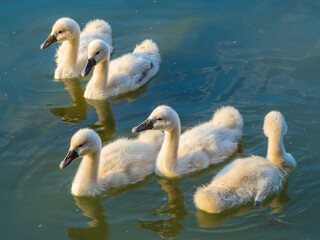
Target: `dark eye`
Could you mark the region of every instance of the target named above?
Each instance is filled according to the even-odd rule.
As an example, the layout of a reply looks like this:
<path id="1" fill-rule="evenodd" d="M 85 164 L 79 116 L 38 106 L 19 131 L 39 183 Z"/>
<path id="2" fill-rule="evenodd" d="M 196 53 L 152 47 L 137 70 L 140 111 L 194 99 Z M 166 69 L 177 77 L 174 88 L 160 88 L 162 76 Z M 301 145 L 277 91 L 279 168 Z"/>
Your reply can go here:
<path id="1" fill-rule="evenodd" d="M 163 119 L 161 118 L 157 118 L 157 120 L 161 121 Z"/>
<path id="2" fill-rule="evenodd" d="M 78 147 L 81 148 L 79 147 L 83 147 L 83 144 L 80 144 Z"/>
<path id="3" fill-rule="evenodd" d="M 99 52 L 100 51 L 96 52 L 96 55 L 100 54 L 99 53 Z"/>
<path id="4" fill-rule="evenodd" d="M 60 34 L 63 32 L 61 31 L 57 32 Z"/>

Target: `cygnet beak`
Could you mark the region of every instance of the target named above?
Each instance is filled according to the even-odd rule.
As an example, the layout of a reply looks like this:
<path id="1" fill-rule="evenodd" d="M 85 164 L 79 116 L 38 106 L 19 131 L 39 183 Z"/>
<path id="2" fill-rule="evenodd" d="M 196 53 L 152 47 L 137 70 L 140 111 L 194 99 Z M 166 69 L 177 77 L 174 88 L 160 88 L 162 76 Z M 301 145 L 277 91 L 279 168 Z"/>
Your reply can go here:
<path id="1" fill-rule="evenodd" d="M 83 76 L 81 77 L 84 77 L 88 75 L 93 67 L 95 66 L 97 62 L 96 61 L 94 58 L 90 58 L 90 60 L 89 58 L 86 66 L 81 75 Z"/>
<path id="2" fill-rule="evenodd" d="M 57 39 L 55 35 L 49 35 L 47 39 L 45 41 L 40 47 L 41 51 L 42 50 L 57 42 Z"/>
<path id="3" fill-rule="evenodd" d="M 78 153 L 75 151 L 69 151 L 66 156 L 64 160 L 60 163 L 60 169 L 62 169 L 69 165 L 72 161 L 79 157 Z"/>
<path id="4" fill-rule="evenodd" d="M 135 127 L 132 129 L 132 133 L 140 132 L 146 130 L 153 129 L 153 122 L 149 119 L 146 120 L 139 125 Z"/>

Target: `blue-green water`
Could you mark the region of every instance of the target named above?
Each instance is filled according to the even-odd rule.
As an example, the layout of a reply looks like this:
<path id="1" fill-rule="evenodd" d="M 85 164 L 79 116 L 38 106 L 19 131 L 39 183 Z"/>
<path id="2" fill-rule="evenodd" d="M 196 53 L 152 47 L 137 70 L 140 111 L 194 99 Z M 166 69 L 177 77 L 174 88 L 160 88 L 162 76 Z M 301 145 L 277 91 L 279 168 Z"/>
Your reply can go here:
<path id="1" fill-rule="evenodd" d="M 0 5 L 0 115 L 0 149 L 1 239 L 250 239 L 319 239 L 320 201 L 320 151 L 318 139 L 319 135 L 320 71 L 320 2 L 315 0 L 253 1 L 187 1 L 144 0 L 140 1 L 46 1 L 11 1 L 1 0 Z M 70 192 L 71 182 L 77 167 L 76 163 L 62 171 L 57 167 L 68 151 L 70 136 L 81 127 L 95 128 L 105 142 L 124 136 L 132 137 L 131 128 L 144 120 L 153 109 L 160 104 L 169 104 L 180 114 L 183 130 L 210 118 L 215 109 L 223 105 L 232 105 L 239 109 L 245 120 L 243 141 L 244 152 L 235 156 L 266 155 L 267 141 L 262 132 L 263 117 L 269 110 L 280 110 L 285 117 L 289 128 L 285 143 L 288 152 L 292 153 L 298 163 L 297 167 L 284 191 L 264 204 L 266 209 L 282 219 L 296 224 L 289 228 L 269 225 L 251 205 L 226 214 L 212 215 L 197 211 L 191 200 L 197 186 L 208 182 L 223 165 L 216 166 L 181 181 L 170 181 L 151 176 L 142 183 L 101 198 L 73 198 Z M 146 38 L 151 38 L 158 43 L 162 59 L 160 72 L 148 85 L 138 91 L 123 98 L 103 102 L 87 101 L 83 98 L 83 90 L 88 79 L 57 81 L 53 79 L 55 45 L 41 52 L 39 47 L 49 33 L 54 20 L 66 16 L 76 19 L 82 27 L 89 19 L 100 18 L 107 20 L 113 28 L 114 48 L 114 58 L 132 50 L 137 43 Z"/>

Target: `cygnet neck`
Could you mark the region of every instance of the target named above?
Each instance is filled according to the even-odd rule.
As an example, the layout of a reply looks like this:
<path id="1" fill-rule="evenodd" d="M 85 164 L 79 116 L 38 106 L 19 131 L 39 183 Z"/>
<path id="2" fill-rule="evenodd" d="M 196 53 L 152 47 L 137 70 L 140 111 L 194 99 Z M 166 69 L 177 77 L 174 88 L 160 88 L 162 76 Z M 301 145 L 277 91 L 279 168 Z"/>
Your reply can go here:
<path id="1" fill-rule="evenodd" d="M 91 86 L 89 86 L 100 91 L 103 93 L 107 90 L 107 84 L 109 65 L 109 60 L 107 59 L 98 63 L 94 68 L 94 69 L 92 77 L 89 82 L 89 83 Z"/>
<path id="2" fill-rule="evenodd" d="M 268 159 L 272 162 L 279 165 L 284 165 L 285 163 L 285 157 L 286 151 L 283 142 L 283 136 L 280 134 L 273 134 L 268 137 L 268 146 L 267 159 Z"/>
<path id="3" fill-rule="evenodd" d="M 107 80 L 108 76 L 109 65 L 109 61 L 107 58 L 96 65 L 94 69 L 93 76 L 96 79 L 98 79 L 105 82 Z"/>
<path id="4" fill-rule="evenodd" d="M 63 65 L 69 66 L 73 68 L 75 68 L 77 63 L 78 58 L 79 44 L 79 37 L 80 33 L 77 33 L 75 38 L 71 39 L 68 40 L 67 43 L 64 55 L 62 62 Z"/>
<path id="5" fill-rule="evenodd" d="M 101 152 L 100 148 L 99 150 L 93 153 L 88 154 L 84 156 L 78 169 L 72 184 L 72 190 L 73 195 L 80 196 L 89 196 L 96 195 L 97 191 L 95 190 L 97 189 L 98 173 L 100 157 L 100 150 Z"/>
<path id="6" fill-rule="evenodd" d="M 166 130 L 164 140 L 157 158 L 157 169 L 165 176 L 169 177 L 173 177 L 177 176 L 176 171 L 175 171 L 177 167 L 179 143 L 180 137 L 180 121 L 178 121 L 178 123 L 170 130 Z"/>

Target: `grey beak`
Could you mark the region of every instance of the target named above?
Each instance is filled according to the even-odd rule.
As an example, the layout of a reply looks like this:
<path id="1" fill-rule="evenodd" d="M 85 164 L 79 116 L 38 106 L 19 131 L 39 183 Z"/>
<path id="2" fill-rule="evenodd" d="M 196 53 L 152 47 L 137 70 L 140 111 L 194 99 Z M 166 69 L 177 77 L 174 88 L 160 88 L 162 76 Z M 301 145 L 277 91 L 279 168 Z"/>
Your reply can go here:
<path id="1" fill-rule="evenodd" d="M 139 125 L 135 127 L 132 129 L 132 133 L 140 132 L 146 130 L 153 129 L 153 122 L 149 119 L 146 120 Z"/>
<path id="2" fill-rule="evenodd" d="M 56 39 L 55 35 L 49 35 L 47 39 L 45 41 L 40 47 L 41 51 L 42 50 L 57 42 L 57 37 Z"/>
<path id="3" fill-rule="evenodd" d="M 79 157 L 78 153 L 75 151 L 69 151 L 66 156 L 64 160 L 60 163 L 60 169 L 62 169 L 69 165 L 72 161 Z"/>
<path id="4" fill-rule="evenodd" d="M 97 62 L 96 61 L 94 58 L 90 58 L 90 60 L 89 58 L 86 66 L 81 75 L 83 76 L 81 77 L 84 77 L 88 75 L 93 67 L 95 66 Z"/>

